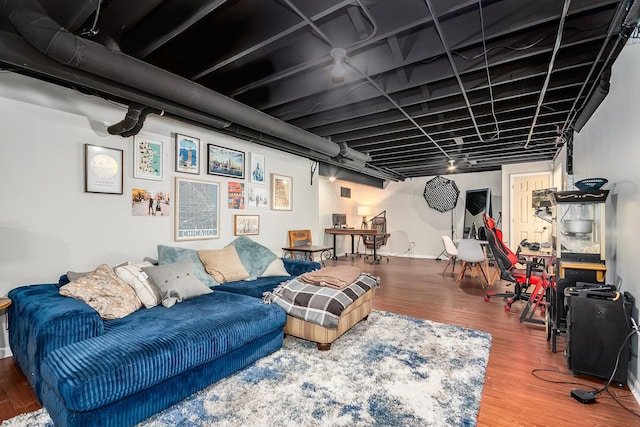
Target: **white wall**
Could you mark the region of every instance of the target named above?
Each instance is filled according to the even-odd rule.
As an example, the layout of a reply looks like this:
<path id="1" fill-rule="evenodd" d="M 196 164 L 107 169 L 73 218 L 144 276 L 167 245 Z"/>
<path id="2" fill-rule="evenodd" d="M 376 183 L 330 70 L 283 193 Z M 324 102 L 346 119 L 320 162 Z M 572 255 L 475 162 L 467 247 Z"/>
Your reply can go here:
<path id="1" fill-rule="evenodd" d="M 574 151 L 574 182 L 584 178 L 601 177 L 610 180 L 605 188 L 610 189 L 610 194 L 606 203 L 607 283 L 616 284 L 618 279 L 622 280 L 622 289 L 631 293 L 636 299 L 640 298 L 640 281 L 637 267 L 640 250 L 640 190 L 640 129 L 638 125 L 638 99 L 640 99 L 640 80 L 637 72 L 640 68 L 640 43 L 625 45 L 612 70 L 611 85 L 610 92 L 580 133 L 575 134 Z M 630 363 L 630 384 L 637 400 L 640 400 L 639 362 L 635 356 Z M 637 338 L 633 338 L 633 353 L 638 354 Z M 634 313 L 637 320 L 638 311 L 636 307 Z"/>
<path id="2" fill-rule="evenodd" d="M 164 181 L 133 179 L 133 139 L 109 135 L 106 131 L 107 126 L 122 120 L 126 111 L 124 107 L 98 98 L 8 72 L 0 73 L 0 193 L 2 197 L 0 212 L 0 295 L 4 297 L 11 288 L 27 284 L 56 282 L 59 276 L 68 270 L 83 271 L 91 270 L 101 263 L 115 264 L 125 261 L 139 262 L 146 256 L 157 257 L 157 244 L 197 248 L 221 248 L 233 240 L 233 214 L 260 214 L 260 235 L 251 237 L 279 254 L 288 241 L 287 230 L 294 228 L 310 228 L 317 232 L 318 216 L 318 185 L 310 185 L 310 164 L 308 160 L 183 123 L 153 115 L 148 117 L 140 134 L 164 142 Z M 176 174 L 174 164 L 174 136 L 176 132 L 200 138 L 202 159 L 206 161 L 206 144 L 211 143 L 247 152 L 247 162 L 251 152 L 266 155 L 267 189 L 269 173 L 277 173 L 293 177 L 293 211 L 273 211 L 268 208 L 247 207 L 243 210 L 228 209 L 226 205 L 228 178 L 205 174 L 204 162 L 200 175 Z M 170 191 L 174 196 L 174 179 L 175 175 L 220 183 L 220 239 L 175 242 L 173 238 L 173 208 L 170 217 L 150 217 L 132 216 L 131 188 Z M 84 147 L 86 143 L 124 150 L 124 195 L 84 193 Z M 0 316 L 0 357 L 8 353 L 4 316 Z M 249 179 L 244 179 L 245 187 L 250 184 Z"/>
<path id="3" fill-rule="evenodd" d="M 363 205 L 372 206 L 372 216 L 386 209 L 388 231 L 391 235 L 386 246 L 381 248 L 380 253 L 397 256 L 411 256 L 429 258 L 436 258 L 443 249 L 441 235 L 451 235 L 451 211 L 442 213 L 429 207 L 423 196 L 425 184 L 433 177 L 411 178 L 404 182 L 391 182 L 383 189 L 339 181 L 332 182 L 325 178 L 320 179 L 320 224 L 322 228 L 331 226 L 331 213 L 345 213 L 350 226 L 360 227 L 362 218 L 357 215 L 357 207 Z M 447 175 L 446 178 L 453 180 L 460 191 L 458 202 L 453 212 L 455 238 L 461 238 L 464 219 L 464 199 L 466 190 L 490 188 L 493 196 L 497 197 L 501 196 L 501 171 Z M 338 237 L 338 254 L 350 249 L 350 240 Z M 340 198 L 340 187 L 347 187 L 351 189 L 351 198 Z M 332 244 L 331 238 L 327 235 L 323 243 Z M 500 211 L 500 207 L 494 207 L 494 212 Z M 416 242 L 414 247 L 410 242 Z"/>

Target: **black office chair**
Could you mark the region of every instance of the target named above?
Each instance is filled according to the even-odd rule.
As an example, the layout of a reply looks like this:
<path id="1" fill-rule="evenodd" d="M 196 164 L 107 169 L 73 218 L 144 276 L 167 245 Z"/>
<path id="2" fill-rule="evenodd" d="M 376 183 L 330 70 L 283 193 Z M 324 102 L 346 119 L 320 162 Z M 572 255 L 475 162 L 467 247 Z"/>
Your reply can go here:
<path id="1" fill-rule="evenodd" d="M 374 246 L 375 246 L 376 253 L 383 246 L 385 246 L 390 235 L 387 231 L 386 216 L 386 212 L 385 210 L 372 218 L 369 222 L 369 228 L 378 230 L 378 232 L 375 236 L 375 244 L 374 241 L 374 235 L 363 235 L 362 238 L 365 249 L 365 254 L 367 249 L 373 252 Z M 385 257 L 389 263 L 389 257 L 377 255 L 378 259 Z M 374 254 L 372 252 L 370 255 L 366 255 L 364 259 L 367 259 Z"/>

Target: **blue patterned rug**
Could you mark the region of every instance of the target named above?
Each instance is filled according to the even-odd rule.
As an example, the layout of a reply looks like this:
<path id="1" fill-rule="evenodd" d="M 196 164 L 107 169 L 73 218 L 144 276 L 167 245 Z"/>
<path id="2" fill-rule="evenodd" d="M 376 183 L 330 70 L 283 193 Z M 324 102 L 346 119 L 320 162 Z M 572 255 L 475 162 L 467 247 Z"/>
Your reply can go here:
<path id="1" fill-rule="evenodd" d="M 491 335 L 486 332 L 423 320 L 374 310 L 366 321 L 361 322 L 336 341 L 329 352 L 318 352 L 314 343 L 287 336 L 282 349 L 232 376 L 222 380 L 145 421 L 140 426 L 166 427 L 183 426 L 413 426 L 475 426 L 491 343 Z M 45 409 L 4 421 L 1 426 L 52 426 L 51 421 Z"/>

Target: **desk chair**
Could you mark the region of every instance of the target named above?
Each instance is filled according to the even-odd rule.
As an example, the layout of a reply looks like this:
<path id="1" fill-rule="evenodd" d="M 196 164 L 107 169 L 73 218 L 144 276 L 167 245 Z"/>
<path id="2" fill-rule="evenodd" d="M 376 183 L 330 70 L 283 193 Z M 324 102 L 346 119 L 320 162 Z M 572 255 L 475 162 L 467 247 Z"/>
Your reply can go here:
<path id="1" fill-rule="evenodd" d="M 442 240 L 444 248 L 444 253 L 448 258 L 448 262 L 442 273 L 443 276 L 445 274 L 449 266 L 452 265 L 452 276 L 455 276 L 455 265 L 458 260 L 457 256 L 458 252 L 457 248 L 453 241 L 450 237 L 446 235 L 442 235 Z"/>
<path id="2" fill-rule="evenodd" d="M 474 269 L 479 270 L 484 280 L 482 287 L 484 290 L 486 282 L 488 285 L 488 279 L 482 265 L 485 261 L 485 254 L 479 242 L 474 239 L 463 239 L 458 243 L 457 252 L 457 257 L 462 263 L 462 268 L 457 278 L 457 282 L 463 279 L 465 272 L 468 267 L 473 275 Z"/>
<path id="3" fill-rule="evenodd" d="M 544 272 L 541 268 L 541 265 L 535 261 L 529 261 L 520 258 L 517 253 L 513 253 L 502 240 L 502 231 L 496 228 L 493 219 L 483 214 L 485 225 L 485 231 L 487 240 L 494 257 L 496 265 L 499 270 L 501 279 L 510 282 L 514 285 L 514 291 L 503 293 L 488 292 L 485 297 L 485 301 L 489 301 L 491 297 L 498 296 L 506 299 L 505 310 L 509 312 L 513 303 L 520 300 L 525 301 L 530 300 L 531 294 L 526 292 L 530 286 L 543 287 L 548 287 L 548 281 Z M 525 266 L 524 270 L 521 266 Z"/>
<path id="4" fill-rule="evenodd" d="M 375 236 L 375 246 L 376 252 L 383 246 L 387 244 L 387 241 L 390 235 L 387 231 L 386 224 L 386 212 L 385 210 L 371 219 L 369 228 L 378 230 L 378 232 Z M 367 249 L 373 251 L 374 245 L 374 235 L 363 235 L 362 238 L 365 248 L 365 254 Z M 380 258 L 385 257 L 389 263 L 389 257 L 379 255 L 376 257 Z M 364 256 L 367 259 L 374 254 Z M 378 259 L 373 261 L 377 263 Z"/>

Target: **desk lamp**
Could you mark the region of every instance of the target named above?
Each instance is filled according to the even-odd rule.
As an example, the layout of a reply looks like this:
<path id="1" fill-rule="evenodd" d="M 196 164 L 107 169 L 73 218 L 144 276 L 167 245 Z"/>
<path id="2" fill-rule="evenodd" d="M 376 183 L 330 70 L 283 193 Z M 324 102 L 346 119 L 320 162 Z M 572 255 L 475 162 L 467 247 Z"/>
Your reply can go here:
<path id="1" fill-rule="evenodd" d="M 368 228 L 367 225 L 367 216 L 371 214 L 371 207 L 367 206 L 358 206 L 357 210 L 357 214 L 362 217 L 362 223 L 361 228 L 364 229 Z"/>

